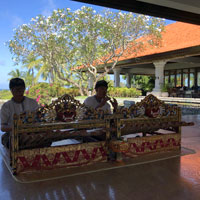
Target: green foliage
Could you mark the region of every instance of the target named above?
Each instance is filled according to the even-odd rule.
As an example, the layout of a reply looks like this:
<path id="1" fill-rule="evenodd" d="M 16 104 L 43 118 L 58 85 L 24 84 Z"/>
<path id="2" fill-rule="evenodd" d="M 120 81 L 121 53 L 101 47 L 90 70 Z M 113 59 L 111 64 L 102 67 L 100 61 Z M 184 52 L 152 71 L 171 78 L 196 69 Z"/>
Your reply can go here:
<path id="1" fill-rule="evenodd" d="M 13 78 L 24 78 L 24 72 L 18 69 L 16 69 L 11 71 L 7 74 L 10 76 L 12 77 L 9 79 L 9 80 Z"/>
<path id="2" fill-rule="evenodd" d="M 133 78 L 133 84 L 134 84 L 136 88 L 140 89 L 142 91 L 142 95 L 146 95 L 146 92 L 151 92 L 153 89 L 155 85 L 155 78 L 151 76 L 141 75 L 135 75 Z"/>
<path id="3" fill-rule="evenodd" d="M 56 96 L 56 91 L 54 90 L 53 89 L 48 83 L 39 83 L 35 85 L 29 88 L 29 89 L 26 93 L 28 97 L 32 98 L 38 101 L 39 104 L 46 104 L 50 103 L 52 98 Z"/>
<path id="4" fill-rule="evenodd" d="M 7 100 L 12 98 L 12 94 L 11 94 L 10 90 L 1 90 L 0 93 L 0 99 Z"/>
<path id="5" fill-rule="evenodd" d="M 10 78 L 9 79 L 9 80 L 13 78 L 21 78 L 25 81 L 26 87 L 28 87 L 32 85 L 33 84 L 34 76 L 31 72 L 30 70 L 26 71 L 18 70 L 20 69 L 16 69 L 11 71 L 7 74 L 12 77 Z"/>
<path id="6" fill-rule="evenodd" d="M 161 88 L 161 92 L 168 92 L 168 87 L 165 85 L 164 84 Z"/>
<path id="7" fill-rule="evenodd" d="M 161 91 L 164 92 L 169 92 L 169 89 L 173 87 L 172 84 L 168 83 L 167 83 L 163 84 L 163 86 L 161 87 Z"/>
<path id="8" fill-rule="evenodd" d="M 75 97 L 75 96 L 79 96 L 80 94 L 79 89 L 77 88 L 66 88 L 62 87 L 58 89 L 58 96 L 61 96 L 65 94 L 68 94 Z"/>
<path id="9" fill-rule="evenodd" d="M 112 97 L 137 97 L 141 95 L 141 91 L 136 89 L 137 88 L 119 88 L 112 87 L 108 88 L 108 95 Z"/>
<path id="10" fill-rule="evenodd" d="M 76 88 L 66 88 L 59 86 L 61 85 L 55 84 L 51 84 L 43 82 L 42 82 L 30 87 L 28 91 L 26 91 L 27 96 L 28 96 L 38 101 L 39 104 L 48 104 L 51 102 L 52 98 L 56 98 L 61 96 L 65 94 L 68 94 L 72 96 L 76 96 L 80 95 L 79 90 Z"/>
<path id="11" fill-rule="evenodd" d="M 52 98 L 56 98 L 61 96 L 65 94 L 68 94 L 72 96 L 79 96 L 80 94 L 79 89 L 77 88 L 66 88 L 62 87 L 58 84 L 51 84 L 43 82 L 41 82 L 29 88 L 30 89 L 25 92 L 25 95 L 38 101 L 39 104 L 47 104 L 51 102 Z M 0 91 L 0 99 L 11 99 L 12 97 L 10 90 L 4 90 Z"/>

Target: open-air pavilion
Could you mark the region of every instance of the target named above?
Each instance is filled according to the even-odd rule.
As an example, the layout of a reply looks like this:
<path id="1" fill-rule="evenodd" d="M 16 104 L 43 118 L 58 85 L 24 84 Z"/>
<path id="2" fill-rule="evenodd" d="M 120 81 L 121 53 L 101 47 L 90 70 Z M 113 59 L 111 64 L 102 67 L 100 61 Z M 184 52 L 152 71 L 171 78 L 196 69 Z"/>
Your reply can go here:
<path id="1" fill-rule="evenodd" d="M 126 75 L 127 79 L 126 82 L 126 86 L 130 88 L 131 84 L 130 81 L 133 75 L 150 75 L 155 76 L 155 87 L 153 93 L 160 96 L 161 92 L 161 88 L 164 83 L 170 83 L 173 88 L 172 95 L 182 97 L 199 97 L 200 75 L 200 26 L 186 23 L 179 22 L 175 22 L 175 23 L 167 25 L 164 32 L 162 34 L 162 41 L 160 47 L 150 47 L 143 51 L 137 54 L 137 56 L 133 55 L 129 55 L 121 58 L 114 71 L 115 87 L 120 87 L 120 74 Z M 184 91 L 182 90 L 184 87 Z"/>
<path id="2" fill-rule="evenodd" d="M 127 87 L 130 87 L 130 79 L 133 74 L 151 75 L 155 75 L 155 86 L 153 93 L 159 97 L 161 94 L 161 87 L 164 82 L 170 82 L 175 89 L 172 92 L 174 96 L 176 92 L 176 96 L 185 97 L 199 97 L 198 86 L 199 88 L 199 76 L 200 76 L 198 67 L 200 67 L 199 61 L 200 49 L 200 41 L 199 37 L 200 29 L 200 18 L 199 3 L 194 0 L 168 0 L 164 1 L 146 0 L 123 1 L 121 0 L 115 1 L 111 0 L 107 1 L 97 0 L 75 0 L 82 2 L 128 11 L 174 20 L 182 21 L 166 26 L 166 32 L 162 34 L 163 36 L 163 43 L 161 48 L 157 48 L 149 49 L 137 55 L 131 55 L 127 58 L 122 58 L 113 72 L 115 83 L 115 87 L 120 87 L 120 74 L 127 74 Z M 179 89 L 184 88 L 185 92 Z M 185 22 L 187 23 L 180 23 Z"/>

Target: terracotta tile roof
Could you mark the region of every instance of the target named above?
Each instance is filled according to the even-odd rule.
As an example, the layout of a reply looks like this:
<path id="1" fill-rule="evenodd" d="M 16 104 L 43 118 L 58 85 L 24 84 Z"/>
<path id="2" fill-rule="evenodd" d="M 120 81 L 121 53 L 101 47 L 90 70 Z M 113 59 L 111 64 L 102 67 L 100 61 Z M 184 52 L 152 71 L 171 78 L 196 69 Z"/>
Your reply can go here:
<path id="1" fill-rule="evenodd" d="M 131 58 L 138 57 L 160 53 L 176 50 L 194 46 L 196 46 L 200 45 L 200 26 L 181 22 L 176 22 L 165 26 L 165 30 L 162 34 L 162 43 L 161 47 L 151 47 L 141 52 L 137 53 L 136 57 L 135 54 L 130 54 L 120 58 L 120 60 L 126 60 Z"/>

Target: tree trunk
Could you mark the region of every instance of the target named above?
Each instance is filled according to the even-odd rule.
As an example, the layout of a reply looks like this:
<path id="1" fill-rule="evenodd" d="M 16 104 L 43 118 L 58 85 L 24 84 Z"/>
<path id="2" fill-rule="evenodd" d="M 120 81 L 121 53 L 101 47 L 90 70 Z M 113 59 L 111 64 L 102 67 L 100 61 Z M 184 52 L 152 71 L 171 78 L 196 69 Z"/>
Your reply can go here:
<path id="1" fill-rule="evenodd" d="M 82 89 L 83 88 L 79 88 L 80 95 L 83 96 L 84 96 Z"/>

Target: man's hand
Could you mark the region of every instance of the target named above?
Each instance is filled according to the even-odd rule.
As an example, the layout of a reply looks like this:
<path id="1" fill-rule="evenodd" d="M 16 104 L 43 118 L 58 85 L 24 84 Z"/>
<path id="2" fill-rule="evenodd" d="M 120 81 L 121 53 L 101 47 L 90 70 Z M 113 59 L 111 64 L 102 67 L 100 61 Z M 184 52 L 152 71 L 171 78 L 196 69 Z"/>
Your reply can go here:
<path id="1" fill-rule="evenodd" d="M 103 107 L 106 103 L 106 102 L 110 100 L 110 97 L 106 96 L 104 96 L 106 97 L 102 99 L 100 104 L 99 107 Z"/>
<path id="2" fill-rule="evenodd" d="M 110 100 L 110 97 L 106 96 L 104 96 L 106 97 L 102 99 L 100 104 L 96 107 L 96 109 L 99 108 L 103 107 L 106 103 L 106 102 Z"/>
<path id="3" fill-rule="evenodd" d="M 114 97 L 112 101 L 110 98 L 110 101 L 114 109 L 115 112 L 118 106 L 118 103 L 116 99 Z"/>

